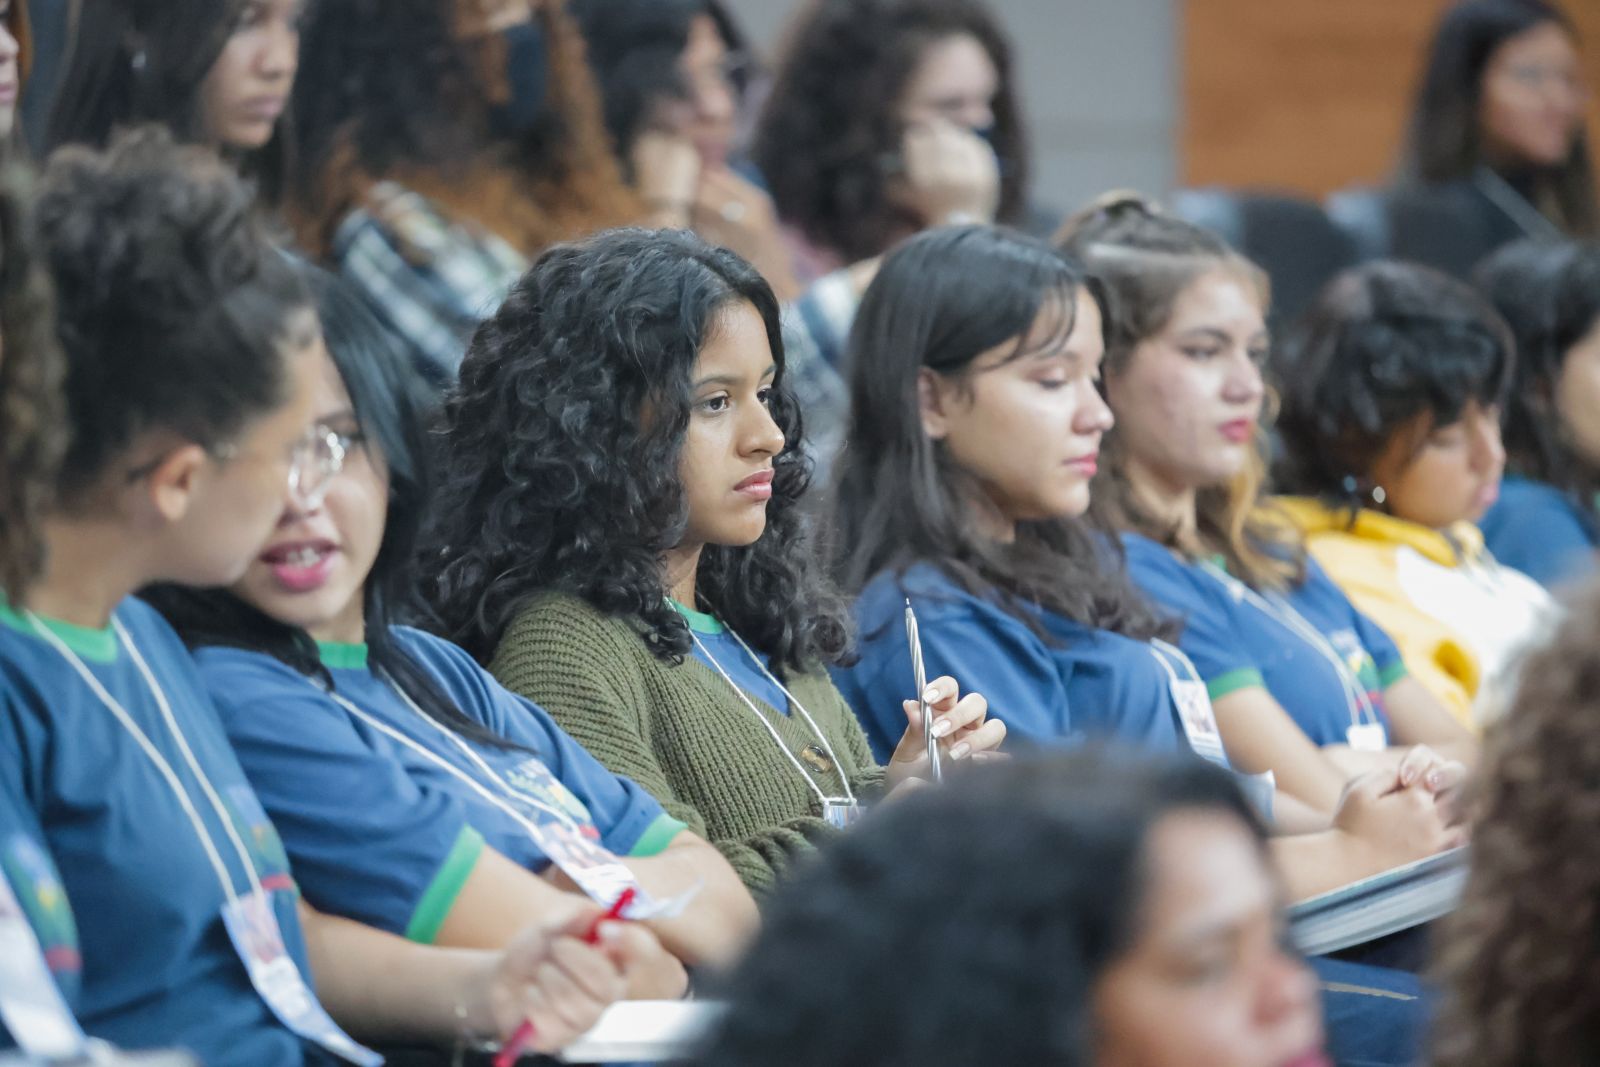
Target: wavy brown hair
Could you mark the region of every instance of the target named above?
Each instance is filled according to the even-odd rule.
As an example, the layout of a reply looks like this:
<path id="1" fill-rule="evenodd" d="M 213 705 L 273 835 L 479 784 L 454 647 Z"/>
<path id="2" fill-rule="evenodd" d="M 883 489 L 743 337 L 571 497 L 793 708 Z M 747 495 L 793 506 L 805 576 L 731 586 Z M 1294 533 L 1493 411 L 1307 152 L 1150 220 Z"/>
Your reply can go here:
<path id="1" fill-rule="evenodd" d="M 1105 336 L 1105 372 L 1108 377 L 1125 372 L 1138 346 L 1165 329 L 1183 292 L 1203 275 L 1220 268 L 1240 276 L 1261 295 L 1264 314 L 1271 290 L 1265 273 L 1216 234 L 1162 212 L 1135 195 L 1112 194 L 1069 219 L 1056 234 L 1057 245 L 1080 260 L 1106 293 Z M 1254 588 L 1280 588 L 1304 577 L 1304 550 L 1298 533 L 1262 501 L 1267 472 L 1264 449 L 1260 446 L 1228 485 L 1203 488 L 1196 495 L 1196 530 L 1200 543 L 1183 543 L 1178 532 L 1152 519 L 1134 498 L 1115 429 L 1102 440 L 1104 464 L 1093 484 L 1091 514 L 1104 525 L 1142 534 L 1191 558 L 1220 552 L 1230 572 Z"/>
<path id="2" fill-rule="evenodd" d="M 47 277 L 36 255 L 30 204 L 32 193 L 31 175 L 13 159 L 0 164 L 0 593 L 18 602 L 43 564 L 44 552 L 39 523 L 52 496 L 57 470 L 67 444 L 66 416 L 62 388 L 64 361 L 53 330 L 54 306 Z"/>
<path id="3" fill-rule="evenodd" d="M 1559 634 L 1523 664 L 1522 682 L 1511 710 L 1486 734 L 1481 775 L 1475 790 L 1472 867 L 1462 901 L 1445 926 L 1439 969 L 1446 994 L 1436 1029 L 1434 1063 L 1439 1067 L 1570 1067 L 1600 1063 L 1600 860 L 1594 849 L 1595 829 L 1600 823 L 1600 585 L 1590 585 L 1575 603 Z"/>
<path id="4" fill-rule="evenodd" d="M 768 185 L 780 216 L 816 244 L 852 262 L 875 256 L 930 223 L 898 202 L 891 187 L 905 126 L 894 112 L 929 45 L 954 36 L 969 35 L 981 43 L 999 75 L 999 90 L 993 104 L 995 122 L 992 143 L 1001 166 L 1000 198 L 995 221 L 1015 225 L 1024 220 L 1029 154 L 1013 82 L 1010 45 L 990 7 L 981 0 L 816 0 L 793 29 L 757 129 L 752 155 Z"/>
<path id="5" fill-rule="evenodd" d="M 393 180 L 433 200 L 448 217 L 484 227 L 530 257 L 558 242 L 641 218 L 644 212 L 622 178 L 604 126 L 600 102 L 579 31 L 560 0 L 534 5 L 548 55 L 548 77 L 541 121 L 515 141 L 494 133 L 490 109 L 507 98 L 502 40 L 494 35 L 463 39 L 449 15 L 455 4 L 446 0 L 384 0 L 380 3 L 347 2 L 314 5 L 305 30 L 295 98 L 300 163 L 292 184 L 291 218 L 300 241 L 314 256 L 327 256 L 336 227 L 378 181 Z"/>

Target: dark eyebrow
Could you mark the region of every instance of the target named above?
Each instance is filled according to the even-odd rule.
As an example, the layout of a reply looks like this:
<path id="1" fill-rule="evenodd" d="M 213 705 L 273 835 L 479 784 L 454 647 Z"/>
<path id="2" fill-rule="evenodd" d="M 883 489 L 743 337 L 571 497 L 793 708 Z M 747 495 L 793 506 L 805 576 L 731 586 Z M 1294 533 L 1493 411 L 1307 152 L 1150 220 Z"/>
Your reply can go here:
<path id="1" fill-rule="evenodd" d="M 692 388 L 696 391 L 711 386 L 732 387 L 737 385 L 744 379 L 738 375 L 714 375 L 694 381 Z M 777 366 L 775 362 L 768 366 L 761 376 L 760 380 L 764 381 L 776 375 L 777 371 Z"/>
<path id="2" fill-rule="evenodd" d="M 1197 327 L 1180 334 L 1180 337 L 1190 338 L 1199 336 L 1225 344 L 1231 342 L 1231 337 L 1225 331 L 1211 327 Z"/>

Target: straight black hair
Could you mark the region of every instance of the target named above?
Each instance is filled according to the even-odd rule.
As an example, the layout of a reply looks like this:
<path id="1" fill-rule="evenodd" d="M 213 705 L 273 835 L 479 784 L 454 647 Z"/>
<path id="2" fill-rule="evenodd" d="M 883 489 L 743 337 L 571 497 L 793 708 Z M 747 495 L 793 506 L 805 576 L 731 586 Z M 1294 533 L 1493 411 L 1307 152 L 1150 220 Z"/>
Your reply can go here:
<path id="1" fill-rule="evenodd" d="M 516 747 L 462 712 L 395 638 L 393 627 L 420 614 L 413 564 L 418 533 L 432 485 L 428 459 L 428 427 L 433 393 L 409 362 L 404 347 L 345 282 L 315 267 L 305 270 L 324 328 L 328 349 L 351 400 L 360 438 L 351 447 L 372 449 L 388 470 L 389 493 L 383 539 L 362 591 L 368 660 L 372 673 L 386 677 L 430 717 L 464 737 L 502 747 Z M 226 589 L 201 590 L 163 583 L 142 593 L 166 618 L 189 647 L 224 646 L 264 653 L 331 687 L 333 680 L 321 662 L 316 643 L 306 631 L 280 622 Z"/>
<path id="2" fill-rule="evenodd" d="M 881 571 L 900 573 L 920 562 L 932 563 L 972 595 L 997 600 L 1011 609 L 1034 604 L 1089 626 L 1146 638 L 1164 631 L 1125 577 L 1116 542 L 1075 518 L 1020 523 L 1014 544 L 1002 544 L 982 534 L 974 520 L 976 485 L 923 430 L 918 395 L 918 376 L 924 368 L 959 378 L 982 353 L 1008 343 L 1016 344 L 1015 359 L 1028 354 L 1024 340 L 1042 313 L 1056 316 L 1058 338 L 1073 329 L 1078 293 L 1087 292 L 1104 308 L 1100 293 L 1077 264 L 1041 241 L 1001 227 L 967 226 L 931 230 L 909 239 L 888 256 L 865 294 L 852 329 L 846 359 L 852 404 L 847 444 L 836 465 L 832 557 L 844 590 L 857 594 Z"/>
<path id="3" fill-rule="evenodd" d="M 1520 241 L 1501 249 L 1480 264 L 1474 281 L 1508 323 L 1517 347 L 1516 368 L 1504 415 L 1503 436 L 1509 471 L 1562 488 L 1584 514 L 1595 515 L 1595 494 L 1600 491 L 1600 467 L 1582 458 L 1570 445 L 1569 428 L 1564 425 L 1556 405 L 1556 390 L 1569 351 L 1600 326 L 1600 242 L 1550 242 Z"/>

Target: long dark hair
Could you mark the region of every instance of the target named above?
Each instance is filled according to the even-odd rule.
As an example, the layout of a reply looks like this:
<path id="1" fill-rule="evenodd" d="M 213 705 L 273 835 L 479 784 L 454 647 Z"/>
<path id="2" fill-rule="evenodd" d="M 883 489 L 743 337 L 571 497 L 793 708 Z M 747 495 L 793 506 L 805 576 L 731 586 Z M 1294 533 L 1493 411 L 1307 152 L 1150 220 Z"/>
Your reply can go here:
<path id="1" fill-rule="evenodd" d="M 72 142 L 103 147 L 117 129 L 153 122 L 165 126 L 183 143 L 203 143 L 201 87 L 234 31 L 247 0 L 83 0 L 74 22 L 75 35 L 48 125 L 45 143 L 50 150 Z M 254 180 L 265 203 L 280 203 L 292 157 L 288 134 L 292 119 L 287 113 L 279 118 L 270 142 L 239 160 L 241 173 Z"/>
<path id="2" fill-rule="evenodd" d="M 1376 487 L 1369 478 L 1374 464 L 1398 433 L 1421 416 L 1438 428 L 1458 421 L 1471 400 L 1490 407 L 1504 398 L 1513 369 L 1513 344 L 1505 325 L 1483 299 L 1465 283 L 1419 265 L 1379 262 L 1352 269 L 1335 278 L 1276 350 L 1272 371 L 1283 401 L 1279 427 L 1284 449 L 1278 481 L 1285 490 L 1318 496 L 1331 505 L 1352 511 L 1368 504 Z"/>
<path id="3" fill-rule="evenodd" d="M 1485 73 L 1496 50 L 1508 40 L 1542 25 L 1555 24 L 1576 39 L 1576 27 L 1561 9 L 1543 0 L 1461 0 L 1443 16 L 1435 33 L 1426 66 L 1416 96 L 1402 167 L 1402 177 L 1416 183 L 1438 183 L 1469 177 L 1485 160 L 1479 114 Z M 1536 175 L 1533 202 L 1569 233 L 1580 236 L 1600 236 L 1600 208 L 1587 134 L 1581 128 L 1565 161 Z"/>
<path id="4" fill-rule="evenodd" d="M 851 262 L 880 255 L 896 240 L 935 221 L 916 217 L 894 203 L 890 190 L 891 160 L 898 160 L 904 125 L 894 112 L 916 68 L 930 45 L 954 35 L 970 35 L 982 44 L 999 76 L 992 143 L 1002 168 L 998 221 L 1016 225 L 1024 216 L 1029 162 L 1027 144 L 1013 83 L 1010 44 L 988 6 L 980 0 L 819 0 L 794 28 L 758 125 L 752 156 L 767 181 L 780 217 L 798 227 L 808 239 Z"/>
<path id="5" fill-rule="evenodd" d="M 446 216 L 486 228 L 529 256 L 560 239 L 640 216 L 642 212 L 623 183 L 601 121 L 599 98 L 577 28 L 562 2 L 537 3 L 532 17 L 544 44 L 547 67 L 542 106 L 527 128 L 513 132 L 497 128 L 493 110 L 509 96 L 506 42 L 496 33 L 465 40 L 449 17 L 454 5 L 437 0 L 341 0 L 312 5 L 305 28 L 295 98 L 297 159 L 291 191 L 297 237 L 317 255 L 329 250 L 338 226 L 375 181 L 395 180 L 435 201 Z"/>
<path id="6" fill-rule="evenodd" d="M 1138 941 L 1151 877 L 1150 838 L 1165 818 L 1203 812 L 1236 822 L 1265 855 L 1265 835 L 1228 774 L 1199 760 L 1151 763 L 1128 754 L 1092 749 L 977 768 L 945 788 L 920 792 L 831 843 L 763 908 L 762 931 L 739 967 L 720 985 L 730 1010 L 698 1063 L 708 1067 L 833 1067 L 837 1065 L 898 1064 L 956 1067 L 985 1063 L 1089 1067 L 1096 1062 L 1095 992 L 1107 970 Z"/>
<path id="7" fill-rule="evenodd" d="M 1015 543 L 1003 544 L 984 536 L 973 519 L 976 485 L 922 429 L 917 379 L 924 368 L 959 379 L 984 352 L 1016 340 L 1015 359 L 1027 354 L 1023 341 L 1042 312 L 1057 316 L 1057 339 L 1072 331 L 1078 293 L 1093 290 L 1080 267 L 1041 241 L 1002 228 L 968 226 L 933 229 L 911 238 L 889 254 L 865 294 L 851 332 L 847 360 L 852 405 L 847 445 L 837 464 L 833 556 L 843 587 L 857 593 L 881 571 L 901 572 L 919 562 L 931 562 L 971 594 L 1015 605 L 1033 603 L 1087 625 L 1148 638 L 1161 630 L 1118 568 L 1114 545 L 1072 517 L 1019 524 Z"/>
<path id="8" fill-rule="evenodd" d="M 1503 430 L 1508 470 L 1565 490 L 1583 514 L 1595 515 L 1594 495 L 1600 491 L 1600 466 L 1579 456 L 1570 443 L 1555 403 L 1557 386 L 1568 352 L 1600 325 L 1600 242 L 1547 242 L 1521 241 L 1504 248 L 1487 259 L 1477 270 L 1474 280 L 1509 325 L 1517 348 L 1515 375 L 1506 399 Z"/>
<path id="9" fill-rule="evenodd" d="M 651 118 L 651 110 L 660 100 L 685 93 L 678 65 L 689 38 L 691 23 L 699 14 L 711 18 L 730 53 L 739 53 L 746 44 L 726 10 L 714 0 L 572 0 L 572 12 L 581 29 L 602 96 L 606 126 L 626 171 L 630 149 Z M 741 95 L 746 85 L 736 79 L 733 89 Z"/>
<path id="10" fill-rule="evenodd" d="M 0 158 L 0 495 L 0 594 L 21 604 L 28 584 L 44 564 L 44 544 L 40 527 L 44 512 L 53 497 L 58 468 L 67 445 L 68 434 L 63 387 L 65 360 L 55 333 L 53 292 L 40 255 L 33 217 L 34 182 L 26 167 L 13 158 Z M 12 151 L 0 148 L 0 157 L 10 157 Z"/>
<path id="11" fill-rule="evenodd" d="M 787 386 L 778 306 L 769 284 L 738 255 L 709 245 L 690 233 L 621 229 L 549 250 L 515 286 L 498 312 L 478 329 L 462 366 L 459 390 L 447 407 L 445 480 L 434 511 L 436 521 L 422 568 L 429 593 L 452 638 L 481 659 L 490 658 L 505 630 L 536 594 L 562 590 L 633 623 L 655 656 L 676 663 L 692 648 L 686 623 L 667 603 L 661 560 L 683 537 L 687 515 L 678 462 L 689 421 L 692 367 L 726 307 L 746 302 L 761 315 L 778 369 L 769 405 L 788 446 L 774 461 L 775 474 L 765 533 L 750 547 L 707 546 L 701 558 L 697 590 L 724 620 L 777 664 L 798 670 L 838 656 L 847 642 L 844 625 L 810 562 L 799 503 L 809 481 L 799 410 Z"/>
<path id="12" fill-rule="evenodd" d="M 466 737 L 504 747 L 509 744 L 463 713 L 397 640 L 392 627 L 418 613 L 414 560 L 418 532 L 433 483 L 429 476 L 427 426 L 432 399 L 426 384 L 411 367 L 402 345 L 343 281 L 314 267 L 305 270 L 325 332 L 328 350 L 350 397 L 363 447 L 374 451 L 388 469 L 389 491 L 383 539 L 363 587 L 363 611 L 370 669 L 388 678 L 429 716 Z M 204 590 L 163 583 L 142 593 L 166 618 L 189 647 L 222 646 L 264 653 L 331 687 L 333 680 L 321 662 L 316 643 L 305 630 L 281 623 L 226 589 Z"/>

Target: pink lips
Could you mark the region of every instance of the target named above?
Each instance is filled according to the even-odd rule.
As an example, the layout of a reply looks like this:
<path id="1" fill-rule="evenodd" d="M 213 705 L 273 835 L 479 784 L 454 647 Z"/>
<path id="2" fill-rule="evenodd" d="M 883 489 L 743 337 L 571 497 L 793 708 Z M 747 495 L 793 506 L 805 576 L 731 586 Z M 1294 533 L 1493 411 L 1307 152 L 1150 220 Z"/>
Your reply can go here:
<path id="1" fill-rule="evenodd" d="M 1253 419 L 1241 418 L 1224 423 L 1218 428 L 1223 438 L 1233 443 L 1246 443 L 1253 437 L 1255 430 L 1255 423 Z"/>
<path id="2" fill-rule="evenodd" d="M 1092 478 L 1098 470 L 1098 452 L 1067 461 L 1067 465 L 1073 468 L 1086 478 Z"/>
<path id="3" fill-rule="evenodd" d="M 321 588 L 330 578 L 337 559 L 337 548 L 329 541 L 313 541 L 282 544 L 270 548 L 260 556 L 260 561 L 267 565 L 276 583 L 289 593 L 306 593 Z"/>
<path id="4" fill-rule="evenodd" d="M 765 470 L 750 476 L 743 480 L 734 487 L 734 491 L 747 496 L 754 500 L 763 501 L 771 500 L 773 488 L 772 484 L 774 475 L 772 470 Z"/>

